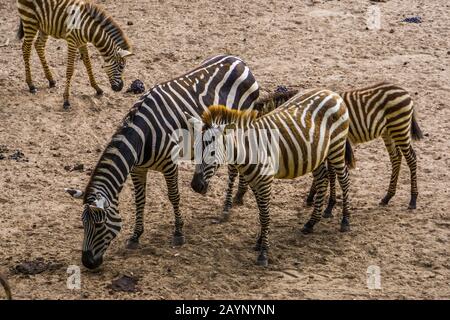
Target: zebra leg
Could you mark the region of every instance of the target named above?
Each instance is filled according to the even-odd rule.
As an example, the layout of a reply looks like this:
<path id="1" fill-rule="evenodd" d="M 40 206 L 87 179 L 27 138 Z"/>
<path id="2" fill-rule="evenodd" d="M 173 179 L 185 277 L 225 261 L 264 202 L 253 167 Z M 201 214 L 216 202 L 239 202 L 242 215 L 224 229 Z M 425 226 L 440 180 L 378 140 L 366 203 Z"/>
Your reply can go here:
<path id="1" fill-rule="evenodd" d="M 271 191 L 271 185 L 273 180 L 273 176 L 266 176 L 269 178 L 263 181 L 258 181 L 259 187 L 252 187 L 253 191 L 255 195 L 259 211 L 259 218 L 261 227 L 260 234 L 257 241 L 254 249 L 260 252 L 257 258 L 257 264 L 261 266 L 268 266 L 269 235 L 270 229 L 270 216 L 269 212 Z"/>
<path id="2" fill-rule="evenodd" d="M 387 134 L 382 136 L 386 147 L 388 151 L 392 168 L 391 176 L 389 186 L 387 193 L 380 203 L 382 205 L 387 205 L 392 197 L 395 196 L 397 183 L 400 171 L 402 157 L 400 149 L 399 149 Z"/>
<path id="3" fill-rule="evenodd" d="M 36 27 L 23 24 L 24 34 L 24 38 L 22 46 L 22 51 L 24 63 L 25 64 L 26 82 L 29 88 L 29 91 L 34 94 L 37 90 L 33 83 L 32 78 L 30 65 L 30 61 L 32 45 L 34 39 L 36 35 L 37 31 Z"/>
<path id="4" fill-rule="evenodd" d="M 349 189 L 350 183 L 349 179 L 348 168 L 344 163 L 340 165 L 335 165 L 334 170 L 336 171 L 339 183 L 343 193 L 343 217 L 341 223 L 340 231 L 345 232 L 350 231 L 350 224 L 349 220 L 350 218 L 349 195 Z"/>
<path id="5" fill-rule="evenodd" d="M 63 95 L 64 101 L 63 108 L 66 110 L 70 108 L 69 98 L 70 90 L 71 79 L 73 75 L 74 71 L 74 66 L 76 54 L 76 46 L 70 41 L 68 41 L 68 55 L 67 59 L 66 80 L 66 85 L 65 90 Z"/>
<path id="6" fill-rule="evenodd" d="M 324 212 L 323 217 L 325 218 L 329 218 L 333 217 L 332 211 L 336 202 L 336 187 L 335 183 L 336 179 L 336 173 L 333 167 L 334 166 L 329 165 L 328 168 L 328 177 L 330 184 L 330 192 L 328 204 Z"/>
<path id="7" fill-rule="evenodd" d="M 314 225 L 319 221 L 321 216 L 322 208 L 323 201 L 327 192 L 328 182 L 327 173 L 327 169 L 324 162 L 313 172 L 314 177 L 315 185 L 317 192 L 316 197 L 314 201 L 314 209 L 310 219 L 306 222 L 301 231 L 304 234 L 313 233 Z"/>
<path id="8" fill-rule="evenodd" d="M 310 188 L 306 201 L 306 205 L 309 206 L 309 207 L 314 205 L 314 198 L 317 190 L 316 189 L 316 181 L 314 178 Z"/>
<path id="9" fill-rule="evenodd" d="M 232 200 L 233 188 L 235 179 L 238 174 L 238 172 L 235 166 L 229 165 L 228 166 L 228 184 L 227 188 L 225 201 L 223 210 L 221 218 L 218 220 L 221 222 L 229 221 L 230 211 L 232 207 Z"/>
<path id="10" fill-rule="evenodd" d="M 49 88 L 55 87 L 56 83 L 54 79 L 50 69 L 47 62 L 45 54 L 45 48 L 48 37 L 48 35 L 41 31 L 39 31 L 37 40 L 36 40 L 35 44 L 35 48 L 38 55 L 44 71 L 46 77 L 49 83 Z"/>
<path id="11" fill-rule="evenodd" d="M 87 71 L 90 83 L 90 84 L 96 91 L 97 95 L 101 95 L 103 94 L 103 90 L 99 87 L 94 76 L 90 59 L 87 47 L 87 45 L 84 45 L 79 48 L 79 50 L 83 62 Z"/>
<path id="12" fill-rule="evenodd" d="M 144 230 L 143 218 L 146 199 L 146 190 L 147 170 L 141 172 L 131 172 L 131 176 L 134 188 L 136 209 L 135 224 L 133 234 L 127 241 L 127 249 L 138 249 L 139 239 L 142 234 Z"/>
<path id="13" fill-rule="evenodd" d="M 313 172 L 314 177 L 315 185 L 317 192 L 314 203 L 314 207 L 313 212 L 309 220 L 304 226 L 301 231 L 304 234 L 308 234 L 313 232 L 314 225 L 320 220 L 321 216 L 322 205 L 326 194 L 328 182 L 327 174 L 327 170 L 324 162 Z"/>
<path id="14" fill-rule="evenodd" d="M 175 231 L 174 231 L 172 244 L 175 246 L 182 246 L 185 242 L 185 238 L 183 232 L 183 228 L 184 222 L 181 214 L 179 208 L 180 196 L 178 186 L 178 167 L 175 165 L 169 170 L 163 173 L 166 181 L 168 192 L 168 196 L 171 203 L 173 207 L 175 219 Z"/>
<path id="15" fill-rule="evenodd" d="M 246 193 L 248 189 L 248 185 L 243 176 L 241 175 L 239 175 L 239 181 L 238 190 L 233 200 L 233 205 L 239 206 L 244 204 L 243 199 L 243 198 Z"/>
<path id="16" fill-rule="evenodd" d="M 416 209 L 416 202 L 418 194 L 417 179 L 417 160 L 415 152 L 411 144 L 408 145 L 410 146 L 401 147 L 401 151 L 404 157 L 405 157 L 410 170 L 411 188 L 411 196 L 408 208 L 411 209 Z"/>

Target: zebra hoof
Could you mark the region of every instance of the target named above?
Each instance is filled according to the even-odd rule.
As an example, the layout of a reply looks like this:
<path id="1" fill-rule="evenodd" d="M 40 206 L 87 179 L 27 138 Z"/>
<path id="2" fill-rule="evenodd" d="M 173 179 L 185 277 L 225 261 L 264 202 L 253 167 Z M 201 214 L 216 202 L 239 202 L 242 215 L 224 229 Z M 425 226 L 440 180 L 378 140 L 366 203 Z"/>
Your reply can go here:
<path id="1" fill-rule="evenodd" d="M 343 218 L 341 222 L 340 231 L 341 232 L 349 232 L 350 230 L 350 224 L 347 218 Z"/>
<path id="2" fill-rule="evenodd" d="M 175 235 L 173 236 L 172 245 L 175 246 L 183 246 L 181 245 L 185 244 L 185 239 L 184 235 Z"/>
<path id="3" fill-rule="evenodd" d="M 56 86 L 56 81 L 54 80 L 49 80 L 49 88 L 52 88 Z"/>
<path id="4" fill-rule="evenodd" d="M 37 90 L 35 86 L 34 85 L 30 85 L 32 86 L 29 86 L 29 92 L 33 94 L 36 94 L 37 92 Z"/>
<path id="5" fill-rule="evenodd" d="M 332 218 L 333 216 L 332 211 L 325 210 L 322 216 L 324 218 Z"/>
<path id="6" fill-rule="evenodd" d="M 132 238 L 128 240 L 126 244 L 126 249 L 133 250 L 134 250 L 138 249 L 139 245 L 139 241 Z"/>
<path id="7" fill-rule="evenodd" d="M 379 204 L 382 206 L 384 206 L 388 205 L 389 202 L 392 197 L 393 196 L 386 195 L 380 202 Z"/>
<path id="8" fill-rule="evenodd" d="M 412 210 L 416 209 L 416 206 L 417 194 L 412 194 L 414 195 L 411 195 L 410 203 L 409 204 L 408 209 Z"/>
<path id="9" fill-rule="evenodd" d="M 306 235 L 307 234 L 311 234 L 313 231 L 313 225 L 309 222 L 307 222 L 303 227 L 301 230 L 302 233 Z"/>
<path id="10" fill-rule="evenodd" d="M 263 250 L 262 250 L 258 256 L 256 263 L 258 266 L 267 267 L 268 265 L 268 260 L 267 251 Z"/>
<path id="11" fill-rule="evenodd" d="M 69 102 L 67 101 L 65 101 L 63 105 L 63 109 L 65 110 L 69 110 L 71 107 Z"/>
<path id="12" fill-rule="evenodd" d="M 104 92 L 102 89 L 96 89 L 96 95 L 99 96 L 103 96 Z"/>
<path id="13" fill-rule="evenodd" d="M 312 207 L 314 205 L 314 201 L 308 201 L 307 199 L 306 204 L 307 207 Z"/>
<path id="14" fill-rule="evenodd" d="M 240 206 L 244 205 L 243 198 L 241 197 L 236 196 L 233 200 L 233 205 Z"/>
<path id="15" fill-rule="evenodd" d="M 219 223 L 221 223 L 228 222 L 230 219 L 230 213 L 228 212 L 223 212 L 220 218 L 219 219 Z"/>

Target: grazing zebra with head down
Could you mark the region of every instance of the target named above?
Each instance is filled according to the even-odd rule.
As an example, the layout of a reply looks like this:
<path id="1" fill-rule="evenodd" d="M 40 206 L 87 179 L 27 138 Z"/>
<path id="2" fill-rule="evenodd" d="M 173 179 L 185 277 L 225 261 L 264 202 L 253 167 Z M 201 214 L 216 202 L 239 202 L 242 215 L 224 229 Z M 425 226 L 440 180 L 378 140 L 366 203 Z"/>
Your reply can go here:
<path id="1" fill-rule="evenodd" d="M 416 168 L 416 156 L 410 140 L 421 140 L 423 136 L 415 116 L 412 99 L 407 91 L 395 85 L 384 82 L 366 88 L 346 91 L 340 93 L 349 111 L 350 124 L 349 131 L 349 139 L 354 144 L 364 143 L 375 139 L 381 136 L 383 139 L 390 158 L 392 169 L 391 177 L 387 193 L 381 201 L 381 205 L 387 205 L 389 201 L 395 194 L 401 164 L 402 154 L 405 157 L 411 173 L 411 197 L 409 205 L 409 209 L 415 209 L 418 194 Z M 324 217 L 331 217 L 333 208 L 336 202 L 335 180 L 337 176 L 331 167 L 329 171 L 330 187 L 330 195 L 328 205 L 324 212 Z M 243 203 L 243 197 L 247 190 L 247 185 L 240 176 L 239 187 L 233 202 L 238 205 Z M 316 191 L 315 185 L 313 181 L 307 200 L 307 205 L 312 205 Z M 268 101 L 264 101 L 262 108 L 271 111 L 273 102 L 269 96 Z M 233 185 L 228 189 L 226 197 L 230 199 Z"/>
<path id="2" fill-rule="evenodd" d="M 237 159 L 231 159 L 233 164 L 248 183 L 255 195 L 259 211 L 261 230 L 256 246 L 259 252 L 257 263 L 261 265 L 268 265 L 269 239 L 268 241 L 270 219 L 269 210 L 272 183 L 274 178 L 291 179 L 312 172 L 316 178 L 318 191 L 312 216 L 302 229 L 303 234 L 312 232 L 314 225 L 320 220 L 322 203 L 327 189 L 326 160 L 336 171 L 344 195 L 341 231 L 349 231 L 349 218 L 350 214 L 348 199 L 349 180 L 345 161 L 346 151 L 346 141 L 349 123 L 347 110 L 339 94 L 326 90 L 317 90 L 297 96 L 289 101 L 286 105 L 258 118 L 256 111 L 242 111 L 230 110 L 223 106 L 212 106 L 202 115 L 202 121 L 192 118 L 191 122 L 202 127 L 203 160 L 196 166 L 196 171 L 191 184 L 195 191 L 203 194 L 207 192 L 209 181 L 220 164 L 230 155 L 236 155 Z M 262 145 L 271 139 L 278 139 L 275 144 L 278 151 L 273 155 Z M 226 144 L 220 142 L 220 138 L 224 136 L 225 130 L 232 130 L 233 134 Z M 272 158 L 268 162 L 259 160 Z M 262 149 L 262 157 L 258 157 Z"/>
<path id="3" fill-rule="evenodd" d="M 84 234 L 82 261 L 87 268 L 97 268 L 102 262 L 102 258 L 112 239 L 116 237 L 121 228 L 121 219 L 118 212 L 118 196 L 129 173 L 134 185 L 136 205 L 136 218 L 134 232 L 128 242 L 129 248 L 135 248 L 143 231 L 143 215 L 145 200 L 147 170 L 155 170 L 163 173 L 166 181 L 169 199 L 173 207 L 175 219 L 174 245 L 184 244 L 183 220 L 179 207 L 180 198 L 178 188 L 178 166 L 172 151 L 180 146 L 172 134 L 180 129 L 188 130 L 189 126 L 185 115 L 185 111 L 199 118 L 208 105 L 219 103 L 237 109 L 245 109 L 252 108 L 259 94 L 259 87 L 248 67 L 241 59 L 231 56 L 216 56 L 206 61 L 199 67 L 186 74 L 164 83 L 155 86 L 138 101 L 126 116 L 123 124 L 114 135 L 99 160 L 84 193 L 74 189 L 66 189 L 73 197 L 83 198 L 84 206 L 83 216 Z"/>
<path id="4" fill-rule="evenodd" d="M 98 85 L 93 74 L 87 47 L 87 43 L 92 43 L 99 51 L 105 62 L 104 68 L 108 76 L 111 87 L 114 91 L 120 91 L 123 87 L 122 75 L 125 65 L 125 58 L 132 55 L 128 40 L 118 25 L 100 7 L 88 0 L 17 0 L 17 5 L 20 16 L 20 24 L 18 34 L 19 39 L 24 38 L 22 48 L 26 74 L 26 81 L 31 93 L 36 93 L 36 88 L 32 80 L 30 65 L 31 48 L 34 38 L 38 34 L 35 47 L 50 87 L 54 87 L 56 83 L 47 63 L 45 55 L 45 48 L 48 36 L 66 40 L 68 45 L 66 80 L 66 84 L 63 97 L 65 110 L 70 107 L 69 99 L 70 85 L 73 73 L 76 54 L 78 49 L 88 74 L 90 83 L 99 96 L 104 92 Z"/>

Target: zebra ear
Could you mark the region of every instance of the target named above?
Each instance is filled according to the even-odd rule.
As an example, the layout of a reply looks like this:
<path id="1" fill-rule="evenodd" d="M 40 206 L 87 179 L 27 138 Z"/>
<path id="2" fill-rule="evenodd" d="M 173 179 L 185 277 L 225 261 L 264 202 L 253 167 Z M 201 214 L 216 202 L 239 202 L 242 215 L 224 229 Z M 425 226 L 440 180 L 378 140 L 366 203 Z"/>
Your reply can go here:
<path id="1" fill-rule="evenodd" d="M 128 57 L 134 55 L 131 51 L 125 50 L 120 48 L 118 51 L 118 53 L 122 59 L 123 58 Z"/>
<path id="2" fill-rule="evenodd" d="M 66 192 L 72 196 L 74 198 L 79 199 L 83 197 L 84 196 L 84 192 L 81 191 L 81 190 L 69 188 L 64 188 L 65 192 Z"/>

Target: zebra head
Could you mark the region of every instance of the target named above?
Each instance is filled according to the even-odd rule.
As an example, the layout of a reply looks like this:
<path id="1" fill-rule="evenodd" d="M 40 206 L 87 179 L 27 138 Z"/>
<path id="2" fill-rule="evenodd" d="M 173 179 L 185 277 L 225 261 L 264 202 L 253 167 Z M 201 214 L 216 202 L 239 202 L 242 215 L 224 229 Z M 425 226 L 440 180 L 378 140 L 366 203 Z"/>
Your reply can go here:
<path id="1" fill-rule="evenodd" d="M 103 67 L 109 79 L 111 86 L 112 90 L 118 92 L 122 90 L 123 86 L 123 76 L 122 76 L 126 63 L 126 58 L 134 54 L 127 50 L 121 49 L 123 48 L 118 48 L 116 52 L 105 59 L 105 63 Z"/>
<path id="2" fill-rule="evenodd" d="M 108 199 L 99 193 L 95 194 L 88 194 L 86 197 L 82 191 L 74 189 L 64 189 L 75 198 L 84 198 L 85 203 L 83 209 L 82 220 L 84 231 L 84 236 L 82 248 L 82 262 L 84 266 L 90 269 L 94 269 L 100 266 L 103 261 L 103 256 L 112 241 L 117 235 L 121 228 L 121 220 L 116 210 L 115 206 L 111 205 Z"/>
<path id="3" fill-rule="evenodd" d="M 195 128 L 201 128 L 200 134 L 197 134 L 194 141 L 194 156 L 196 160 L 195 171 L 191 184 L 192 189 L 196 192 L 202 194 L 206 194 L 210 180 L 220 165 L 226 162 L 226 146 L 224 140 L 224 131 L 232 126 L 228 124 L 214 124 L 208 125 L 193 117 L 189 117 L 189 123 Z"/>

